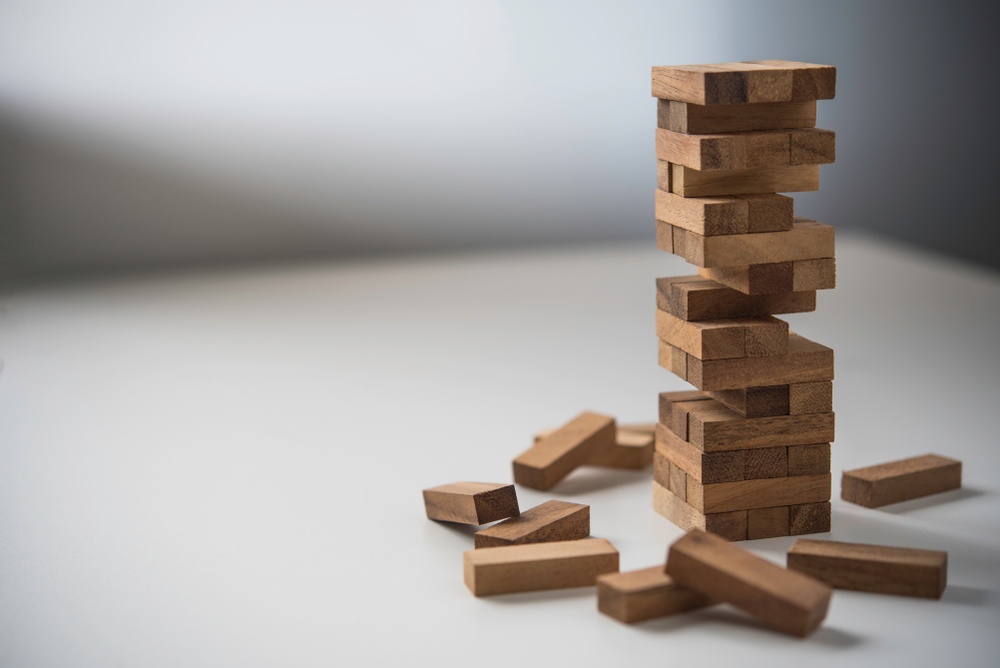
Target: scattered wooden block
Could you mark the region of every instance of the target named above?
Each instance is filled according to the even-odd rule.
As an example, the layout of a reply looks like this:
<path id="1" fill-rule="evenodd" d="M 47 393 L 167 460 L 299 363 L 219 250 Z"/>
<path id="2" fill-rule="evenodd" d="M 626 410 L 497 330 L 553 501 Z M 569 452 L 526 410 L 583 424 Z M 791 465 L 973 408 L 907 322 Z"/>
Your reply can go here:
<path id="1" fill-rule="evenodd" d="M 792 84 L 791 101 L 829 99 L 833 99 L 835 95 L 836 81 L 836 68 L 831 66 L 780 60 L 745 61 L 745 62 L 775 67 L 792 72 Z"/>
<path id="2" fill-rule="evenodd" d="M 652 461 L 655 437 L 655 423 L 650 424 L 622 426 L 617 428 L 614 447 L 594 451 L 583 464 L 594 466 L 601 466 L 614 468 L 641 469 L 646 468 Z M 535 443 L 553 434 L 556 429 L 545 429 L 535 435 L 534 439 Z"/>
<path id="3" fill-rule="evenodd" d="M 576 468 L 603 450 L 609 450 L 615 446 L 616 427 L 614 418 L 590 412 L 584 412 L 546 438 L 539 441 L 512 461 L 515 483 L 541 490 L 548 490 Z"/>
<path id="4" fill-rule="evenodd" d="M 714 400 L 685 403 L 679 407 L 688 412 L 687 440 L 699 448 L 709 452 L 713 451 L 820 443 L 834 441 L 835 413 L 825 413 L 775 416 L 758 418 L 745 418 Z"/>
<path id="5" fill-rule="evenodd" d="M 626 572 L 601 575 L 597 579 L 598 610 L 624 623 L 632 623 L 698 609 L 711 605 L 715 602 L 704 595 L 677 584 L 670 576 L 666 575 L 662 565 Z"/>
<path id="6" fill-rule="evenodd" d="M 475 596 L 568 588 L 594 585 L 598 575 L 619 571 L 619 553 L 606 539 L 590 538 L 581 540 L 527 544 L 477 549 L 464 552 L 464 581 Z"/>
<path id="7" fill-rule="evenodd" d="M 851 590 L 939 599 L 943 595 L 947 578 L 947 552 L 930 550 L 806 539 L 799 539 L 792 546 L 787 555 L 788 569 L 806 574 L 835 588 Z"/>
<path id="8" fill-rule="evenodd" d="M 829 501 L 813 503 L 792 505 L 789 509 L 790 519 L 790 528 L 789 535 L 800 535 L 827 532 L 831 531 L 831 511 L 832 507 Z"/>
<path id="9" fill-rule="evenodd" d="M 658 187 L 685 197 L 708 197 L 730 195 L 816 191 L 819 187 L 819 164 L 712 171 L 701 171 L 665 161 L 658 161 Z M 669 170 L 669 176 L 664 175 Z"/>
<path id="10" fill-rule="evenodd" d="M 661 365 L 702 390 L 722 390 L 753 386 L 786 384 L 832 380 L 834 375 L 833 350 L 790 332 L 788 353 L 764 358 L 743 358 L 716 360 L 700 360 L 661 340 L 659 359 Z"/>
<path id="11" fill-rule="evenodd" d="M 925 455 L 844 472 L 841 486 L 843 499 L 866 507 L 873 508 L 960 488 L 962 465 L 960 461 L 933 454 Z"/>
<path id="12" fill-rule="evenodd" d="M 788 506 L 779 506 L 781 507 L 763 508 L 748 510 L 748 539 L 751 540 L 785 536 L 789 535 L 790 527 Z"/>
<path id="13" fill-rule="evenodd" d="M 787 353 L 788 335 L 788 323 L 771 316 L 721 320 L 708 320 L 691 322 L 680 319 L 659 308 L 656 315 L 657 336 L 661 339 L 700 359 L 720 359 L 742 357 L 757 357 L 783 354 Z"/>
<path id="14" fill-rule="evenodd" d="M 661 220 L 657 222 L 657 243 L 667 238 L 667 227 L 670 231 L 672 253 L 683 257 L 690 263 L 700 267 L 726 267 L 786 263 L 802 260 L 831 258 L 835 251 L 834 227 L 797 217 L 792 229 L 784 231 L 716 236 L 703 236 L 669 224 Z M 789 265 L 783 286 L 794 287 L 794 267 Z"/>
<path id="15" fill-rule="evenodd" d="M 663 485 L 653 480 L 653 506 L 657 512 L 685 531 L 702 530 L 730 541 L 738 541 L 745 540 L 747 536 L 747 510 L 708 514 L 702 513 L 683 500 L 679 498 Z"/>
<path id="16" fill-rule="evenodd" d="M 810 312 L 815 310 L 816 302 L 815 292 L 785 292 L 778 294 L 752 295 L 721 285 L 715 281 L 697 276 L 656 278 L 658 307 L 681 319 L 689 321 L 751 317 L 774 314 Z"/>
<path id="17" fill-rule="evenodd" d="M 826 615 L 832 593 L 830 587 L 802 573 L 790 571 L 702 531 L 692 531 L 671 545 L 665 571 L 679 583 L 713 598 L 730 603 L 756 617 L 766 624 L 780 631 L 802 637 L 808 636 L 819 626 Z"/>
<path id="18" fill-rule="evenodd" d="M 788 475 L 811 475 L 829 473 L 831 462 L 831 449 L 829 443 L 819 443 L 816 444 L 790 445 L 787 449 Z"/>
<path id="19" fill-rule="evenodd" d="M 793 202 L 791 198 L 776 194 L 767 194 L 696 198 L 685 198 L 658 188 L 656 192 L 656 219 L 698 234 L 707 236 L 788 230 L 793 227 Z"/>
<path id="20" fill-rule="evenodd" d="M 701 171 L 710 171 L 789 166 L 811 164 L 828 164 L 835 161 L 835 133 L 815 128 L 715 134 L 688 134 L 657 128 L 655 136 L 656 157 L 660 160 L 682 165 Z"/>
<path id="21" fill-rule="evenodd" d="M 457 482 L 423 490 L 423 496 L 426 513 L 429 519 L 477 525 L 517 516 L 519 511 L 515 488 L 512 484 L 470 482 Z"/>
<path id="22" fill-rule="evenodd" d="M 831 474 L 769 478 L 707 484 L 701 483 L 689 476 L 686 485 L 686 496 L 685 501 L 695 509 L 706 514 L 820 502 L 828 501 L 831 494 Z"/>
<path id="23" fill-rule="evenodd" d="M 507 545 L 574 540 L 586 538 L 590 535 L 590 506 L 562 501 L 552 500 L 530 509 L 517 516 L 503 521 L 481 530 L 474 535 L 475 549 Z"/>
<path id="24" fill-rule="evenodd" d="M 658 127 L 677 132 L 696 134 L 736 132 L 776 129 L 808 128 L 816 125 L 816 101 L 739 104 L 707 106 L 658 98 Z"/>

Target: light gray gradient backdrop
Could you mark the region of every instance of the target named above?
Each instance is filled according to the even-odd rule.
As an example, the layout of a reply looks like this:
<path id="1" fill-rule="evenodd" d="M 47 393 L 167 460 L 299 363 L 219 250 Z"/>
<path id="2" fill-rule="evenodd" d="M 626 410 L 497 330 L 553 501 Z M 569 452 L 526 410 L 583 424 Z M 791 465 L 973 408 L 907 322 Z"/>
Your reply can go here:
<path id="1" fill-rule="evenodd" d="M 999 267 L 994 218 L 998 48 L 996 11 L 981 3 L 744 1 L 666 2 L 284 2 L 11 0 L 0 5 L 0 223 L 8 267 L 29 276 L 268 259 L 652 239 L 655 104 L 649 94 L 650 65 L 779 58 L 837 65 L 838 99 L 820 103 L 819 125 L 838 133 L 838 161 L 822 168 L 822 190 L 796 196 L 797 213 L 845 228 L 863 228 Z"/>

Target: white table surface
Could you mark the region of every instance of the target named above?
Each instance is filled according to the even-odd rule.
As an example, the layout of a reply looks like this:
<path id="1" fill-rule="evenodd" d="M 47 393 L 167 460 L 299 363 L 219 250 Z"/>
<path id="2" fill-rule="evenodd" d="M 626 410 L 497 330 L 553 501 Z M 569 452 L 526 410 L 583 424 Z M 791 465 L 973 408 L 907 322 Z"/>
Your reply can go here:
<path id="1" fill-rule="evenodd" d="M 838 244 L 839 288 L 821 295 L 816 313 L 788 316 L 794 330 L 836 349 L 833 532 L 826 538 L 948 550 L 950 584 L 941 602 L 837 591 L 824 627 L 804 642 L 771 631 L 726 607 L 627 627 L 596 612 L 593 588 L 475 599 L 462 583 L 461 552 L 472 547 L 471 531 L 426 520 L 420 489 L 458 480 L 510 481 L 510 461 L 540 428 L 558 425 L 585 408 L 610 413 L 622 422 L 655 420 L 657 392 L 688 387 L 657 365 L 653 278 L 694 273 L 683 261 L 643 245 L 222 271 L 40 288 L 6 297 L 0 325 L 0 456 L 0 666 L 318 666 L 367 664 L 504 665 L 751 665 L 996 665 L 1000 644 L 1000 275 L 844 233 Z M 619 547 L 623 571 L 663 563 L 668 544 L 682 532 L 651 509 L 650 473 L 591 468 L 577 471 L 549 493 L 517 489 L 523 510 L 553 497 L 592 505 L 592 531 Z M 839 471 L 932 451 L 964 461 L 964 489 L 876 511 L 839 501 Z M 743 542 L 748 549 L 781 563 L 793 538 Z"/>

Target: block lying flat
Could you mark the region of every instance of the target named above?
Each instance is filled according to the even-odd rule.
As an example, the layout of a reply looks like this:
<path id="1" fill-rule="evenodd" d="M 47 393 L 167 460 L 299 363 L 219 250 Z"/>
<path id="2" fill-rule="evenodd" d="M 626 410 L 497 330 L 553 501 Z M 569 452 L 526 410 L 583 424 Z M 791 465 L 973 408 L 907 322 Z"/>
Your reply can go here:
<path id="1" fill-rule="evenodd" d="M 816 292 L 783 292 L 779 294 L 751 295 L 699 276 L 656 278 L 657 292 L 657 306 L 678 318 L 689 321 L 751 317 L 775 314 L 810 312 L 816 310 Z"/>
<path id="2" fill-rule="evenodd" d="M 700 65 L 654 66 L 652 70 L 652 93 L 654 97 L 703 105 L 786 102 L 821 99 L 830 99 L 835 95 L 836 68 L 829 66 L 789 61 L 768 60 Z"/>
<path id="3" fill-rule="evenodd" d="M 809 128 L 815 126 L 817 105 L 815 101 L 714 105 L 708 106 L 658 98 L 657 118 L 659 127 L 676 132 L 695 134 L 739 132 L 776 129 Z"/>
<path id="4" fill-rule="evenodd" d="M 684 197 L 705 197 L 753 194 L 814 191 L 819 189 L 819 164 L 709 171 L 701 171 L 665 161 L 658 161 L 658 187 Z"/>
<path id="5" fill-rule="evenodd" d="M 699 267 L 727 267 L 791 262 L 799 260 L 815 260 L 832 258 L 835 252 L 835 236 L 833 227 L 802 218 L 796 218 L 791 230 L 714 236 L 703 236 L 669 224 L 661 220 L 657 222 L 657 243 L 661 250 L 666 250 L 667 244 L 662 241 L 667 235 L 671 235 L 670 252 L 685 258 L 688 262 Z M 794 283 L 794 266 L 790 277 Z"/>
<path id="6" fill-rule="evenodd" d="M 512 461 L 515 483 L 541 490 L 548 490 L 572 471 L 597 453 L 615 447 L 616 427 L 614 418 L 590 412 L 584 412 L 546 438 L 539 441 Z"/>
<path id="7" fill-rule="evenodd" d="M 689 134 L 658 128 L 655 135 L 656 157 L 660 160 L 682 165 L 698 171 L 712 171 L 814 164 L 828 164 L 835 162 L 835 132 L 814 128 L 731 133 Z"/>
<path id="8" fill-rule="evenodd" d="M 464 552 L 464 581 L 475 596 L 557 589 L 594 585 L 598 575 L 619 571 L 619 553 L 606 539 L 590 538 L 579 540 L 483 548 Z"/>
<path id="9" fill-rule="evenodd" d="M 880 593 L 940 599 L 946 586 L 947 552 L 940 551 L 804 539 L 800 539 L 788 550 L 788 568 L 811 576 L 835 588 Z"/>
<path id="10" fill-rule="evenodd" d="M 827 473 L 819 475 L 765 478 L 732 482 L 705 484 L 700 483 L 690 476 L 686 483 L 686 502 L 694 508 L 706 514 L 801 504 L 823 502 L 829 500 L 831 493 L 831 475 Z"/>
<path id="11" fill-rule="evenodd" d="M 655 424 L 640 425 L 620 425 L 616 431 L 616 437 L 614 446 L 610 448 L 597 450 L 590 455 L 584 464 L 594 466 L 601 466 L 614 468 L 641 469 L 645 468 L 651 464 L 654 447 L 654 438 Z M 545 429 L 535 435 L 534 441 L 537 442 L 554 433 L 556 429 Z"/>
<path id="12" fill-rule="evenodd" d="M 805 292 L 836 288 L 836 259 L 831 257 L 797 261 L 731 266 L 698 267 L 699 276 L 748 295 L 767 295 L 790 292 Z M 681 252 L 686 252 L 686 246 L 681 246 Z"/>
<path id="13" fill-rule="evenodd" d="M 598 610 L 624 623 L 631 623 L 693 610 L 712 605 L 713 601 L 704 595 L 677 584 L 671 577 L 665 574 L 663 566 L 659 565 L 649 568 L 626 572 L 601 575 L 597 579 Z"/>
<path id="14" fill-rule="evenodd" d="M 786 354 L 788 346 L 788 323 L 771 316 L 763 316 L 748 318 L 709 320 L 691 322 L 680 319 L 659 308 L 656 314 L 657 337 L 700 359 L 720 359 L 744 357 L 757 357 Z"/>
<path id="15" fill-rule="evenodd" d="M 793 227 L 793 202 L 791 198 L 777 194 L 762 194 L 696 198 L 686 198 L 664 190 L 656 189 L 656 219 L 701 235 L 709 236 L 789 230 Z"/>
<path id="16" fill-rule="evenodd" d="M 590 506 L 556 500 L 552 500 L 523 512 L 519 516 L 513 517 L 481 530 L 474 535 L 475 549 L 507 545 L 586 539 L 590 534 Z"/>
<path id="17" fill-rule="evenodd" d="M 653 488 L 653 508 L 660 514 L 685 531 L 700 530 L 708 532 L 730 541 L 741 541 L 747 539 L 747 518 L 748 512 L 744 510 L 711 514 L 702 513 L 680 498 L 666 487 L 654 480 L 652 484 Z"/>
<path id="18" fill-rule="evenodd" d="M 691 402 L 680 402 L 674 406 L 673 411 L 682 410 L 688 414 L 687 440 L 702 450 L 713 451 L 829 442 L 834 440 L 835 413 L 819 413 L 796 415 L 786 415 L 756 418 L 744 418 L 715 400 Z"/>
<path id="19" fill-rule="evenodd" d="M 459 482 L 422 490 L 427 517 L 436 520 L 478 525 L 517 516 L 519 511 L 515 488 L 512 484 L 469 482 Z"/>
<path id="20" fill-rule="evenodd" d="M 832 592 L 829 586 L 803 574 L 785 569 L 735 546 L 716 536 L 694 530 L 670 546 L 665 572 L 679 583 L 715 599 L 727 602 L 747 612 L 777 630 L 804 638 L 815 630 L 826 616 Z"/>
<path id="21" fill-rule="evenodd" d="M 925 455 L 844 472 L 841 486 L 843 499 L 866 507 L 873 508 L 960 488 L 962 465 L 960 461 L 933 454 Z"/>

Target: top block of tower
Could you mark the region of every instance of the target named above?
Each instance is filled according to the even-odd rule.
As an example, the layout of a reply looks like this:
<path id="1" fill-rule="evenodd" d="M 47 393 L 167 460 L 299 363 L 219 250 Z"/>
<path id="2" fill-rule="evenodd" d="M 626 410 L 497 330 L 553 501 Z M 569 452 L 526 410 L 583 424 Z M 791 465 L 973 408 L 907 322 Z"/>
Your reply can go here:
<path id="1" fill-rule="evenodd" d="M 652 67 L 652 95 L 658 98 L 704 105 L 792 102 L 834 98 L 837 68 L 831 66 L 778 60 L 763 60 L 703 65 L 657 66 Z"/>

